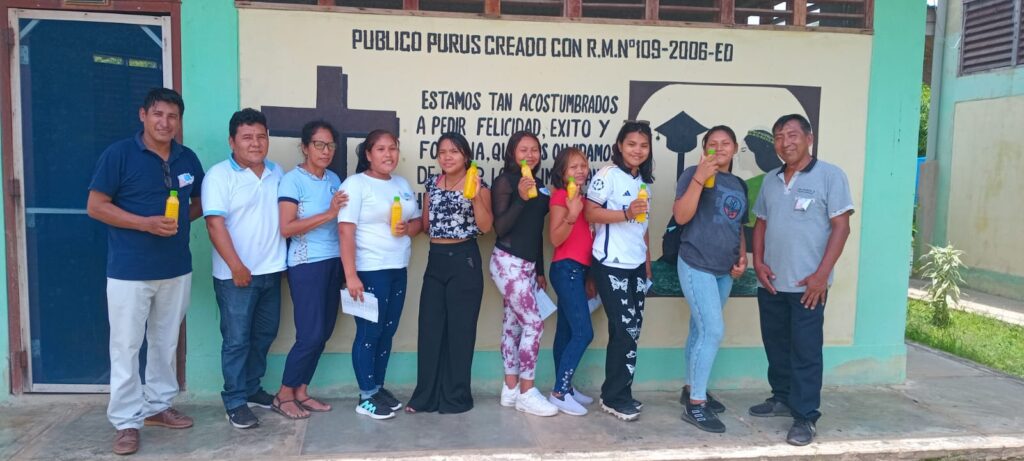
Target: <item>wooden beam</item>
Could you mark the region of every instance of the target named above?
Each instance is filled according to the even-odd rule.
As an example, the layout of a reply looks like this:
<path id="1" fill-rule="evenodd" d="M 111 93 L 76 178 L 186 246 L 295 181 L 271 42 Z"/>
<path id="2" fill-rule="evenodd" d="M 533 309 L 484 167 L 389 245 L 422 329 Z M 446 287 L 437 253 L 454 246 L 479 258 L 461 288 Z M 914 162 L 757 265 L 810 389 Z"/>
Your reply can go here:
<path id="1" fill-rule="evenodd" d="M 874 3 L 874 0 L 864 0 L 864 23 L 863 25 L 864 29 L 873 30 Z"/>
<path id="2" fill-rule="evenodd" d="M 655 21 L 659 19 L 659 14 L 660 0 L 646 0 L 645 19 Z"/>
<path id="3" fill-rule="evenodd" d="M 792 18 L 792 25 L 797 26 L 807 26 L 807 0 L 794 0 L 791 2 Z"/>
<path id="4" fill-rule="evenodd" d="M 725 25 L 731 25 L 735 24 L 735 0 L 717 0 L 716 5 L 719 9 L 719 22 Z"/>
<path id="5" fill-rule="evenodd" d="M 569 18 L 578 18 L 582 17 L 582 0 L 565 0 L 563 11 L 564 12 L 563 16 Z"/>
<path id="6" fill-rule="evenodd" d="M 490 16 L 495 17 L 500 16 L 501 13 L 500 0 L 484 0 L 484 12 L 485 16 Z"/>

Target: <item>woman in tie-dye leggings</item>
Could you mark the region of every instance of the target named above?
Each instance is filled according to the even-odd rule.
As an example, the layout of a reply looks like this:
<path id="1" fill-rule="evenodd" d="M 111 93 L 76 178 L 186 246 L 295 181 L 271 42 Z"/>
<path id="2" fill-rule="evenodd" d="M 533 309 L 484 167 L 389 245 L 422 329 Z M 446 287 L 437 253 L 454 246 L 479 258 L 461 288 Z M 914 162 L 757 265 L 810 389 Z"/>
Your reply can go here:
<path id="1" fill-rule="evenodd" d="M 540 183 L 522 173 L 521 165 L 525 164 L 536 178 L 540 165 L 540 143 L 536 136 L 528 132 L 517 132 L 510 137 L 505 152 L 505 165 L 502 172 L 493 182 L 492 195 L 492 208 L 497 239 L 490 263 L 491 276 L 503 297 L 504 317 L 501 350 L 504 363 L 505 379 L 501 394 L 501 405 L 539 416 L 554 416 L 558 411 L 533 385 L 543 325 L 537 306 L 535 292 L 546 287 L 543 269 L 543 226 L 549 203 L 549 193 Z"/>

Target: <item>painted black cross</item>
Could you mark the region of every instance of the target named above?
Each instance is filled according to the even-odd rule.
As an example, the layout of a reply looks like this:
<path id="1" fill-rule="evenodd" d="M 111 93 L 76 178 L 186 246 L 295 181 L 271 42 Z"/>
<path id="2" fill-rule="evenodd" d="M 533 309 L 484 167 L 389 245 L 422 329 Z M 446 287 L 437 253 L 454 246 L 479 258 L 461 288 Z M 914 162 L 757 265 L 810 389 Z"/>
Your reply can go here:
<path id="1" fill-rule="evenodd" d="M 399 135 L 399 120 L 395 111 L 352 109 L 348 108 L 348 76 L 343 72 L 341 67 L 325 66 L 317 66 L 317 87 L 316 108 L 262 106 L 261 110 L 267 118 L 271 133 L 275 136 L 301 138 L 301 127 L 309 121 L 321 119 L 330 123 L 339 131 L 340 138 L 335 140 L 340 147 L 329 168 L 343 180 L 347 177 L 347 142 L 349 138 L 363 138 L 375 129 L 385 129 Z"/>

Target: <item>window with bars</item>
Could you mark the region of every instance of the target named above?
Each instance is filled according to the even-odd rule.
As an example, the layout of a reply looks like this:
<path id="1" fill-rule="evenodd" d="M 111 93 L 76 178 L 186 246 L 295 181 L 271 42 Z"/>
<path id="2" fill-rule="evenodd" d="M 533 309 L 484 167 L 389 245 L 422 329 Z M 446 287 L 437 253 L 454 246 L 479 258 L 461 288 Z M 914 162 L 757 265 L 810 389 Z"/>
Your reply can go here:
<path id="1" fill-rule="evenodd" d="M 1021 44 L 1024 25 L 1024 0 L 963 0 L 962 37 L 960 47 L 960 74 L 963 75 L 1016 66 L 1024 64 L 1024 48 Z"/>
<path id="2" fill-rule="evenodd" d="M 263 5 L 279 4 L 351 7 L 366 9 L 396 9 L 493 16 L 536 16 L 578 18 L 596 18 L 607 20 L 712 23 L 734 26 L 755 27 L 760 26 L 865 30 L 872 30 L 873 0 L 244 0 L 237 0 L 236 5 L 256 7 Z"/>

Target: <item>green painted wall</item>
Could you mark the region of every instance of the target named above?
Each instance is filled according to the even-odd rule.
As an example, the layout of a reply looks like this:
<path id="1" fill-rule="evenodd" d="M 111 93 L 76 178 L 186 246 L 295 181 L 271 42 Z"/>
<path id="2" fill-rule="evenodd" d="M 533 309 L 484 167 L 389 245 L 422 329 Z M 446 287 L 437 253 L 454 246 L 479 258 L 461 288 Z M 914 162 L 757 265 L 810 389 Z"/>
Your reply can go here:
<path id="1" fill-rule="evenodd" d="M 920 66 L 923 51 L 925 2 L 876 2 L 875 30 L 870 81 L 866 163 L 863 202 L 858 208 L 862 224 L 856 329 L 853 346 L 826 347 L 826 384 L 896 383 L 904 380 L 906 350 L 903 342 L 906 266 L 912 206 Z M 187 105 L 184 138 L 208 167 L 226 156 L 226 122 L 240 102 L 237 40 L 238 16 L 231 0 L 184 0 L 182 15 L 183 49 L 183 94 Z M 188 317 L 188 344 L 187 375 L 189 393 L 197 397 L 213 397 L 221 388 L 218 315 L 211 284 L 209 261 L 211 248 L 201 220 L 193 231 L 194 276 L 192 305 Z M 720 352 L 713 378 L 715 388 L 766 388 L 764 351 L 759 348 L 727 348 Z M 672 389 L 682 384 L 682 349 L 643 349 L 639 356 L 637 389 Z M 349 392 L 355 389 L 349 354 L 332 353 L 322 359 L 314 385 Z M 497 352 L 477 352 L 474 363 L 474 378 L 477 389 L 496 389 L 503 374 Z M 397 388 L 411 388 L 415 380 L 415 353 L 395 353 L 387 380 Z M 589 350 L 577 374 L 580 385 L 589 389 L 597 388 L 603 375 L 604 352 Z M 265 387 L 272 390 L 278 386 L 285 356 L 277 354 L 271 356 Z M 550 351 L 542 351 L 537 377 L 540 382 L 552 382 L 553 367 Z"/>
<path id="2" fill-rule="evenodd" d="M 224 159 L 229 151 L 227 122 L 239 106 L 238 41 L 237 11 L 231 0 L 185 0 L 182 5 L 182 94 L 187 106 L 184 122 L 183 142 L 197 153 L 205 169 Z M 191 246 L 193 254 L 193 290 L 192 303 L 187 318 L 187 357 L 186 362 L 187 390 L 201 395 L 217 393 L 221 387 L 219 314 L 212 286 L 211 263 L 211 246 L 205 227 L 205 221 L 198 219 L 192 227 Z"/>
<path id="3" fill-rule="evenodd" d="M 1024 95 L 1024 67 L 1008 68 L 962 76 L 958 76 L 962 27 L 962 1 L 945 0 L 948 6 L 944 49 L 934 51 L 943 53 L 942 83 L 937 99 L 933 89 L 933 104 L 937 102 L 939 106 L 936 118 L 929 121 L 929 130 L 937 133 L 935 149 L 928 153 L 929 160 L 935 160 L 938 165 L 935 186 L 935 213 L 932 238 L 932 245 L 945 245 L 948 240 L 948 226 L 953 156 L 954 110 L 958 102 Z M 968 270 L 963 273 L 967 286 L 995 294 L 1024 300 L 1024 278 L 1007 274 L 983 270 Z"/>
<path id="4" fill-rule="evenodd" d="M 0 328 L 0 403 L 7 401 L 10 396 L 9 343 L 9 333 L 8 328 Z M 5 282 L 0 290 L 0 319 L 7 319 L 8 310 L 7 286 Z M 0 280 L 6 280 L 6 264 L 0 264 Z M 6 254 L 6 237 L 0 241 L 0 254 Z M 4 214 L 0 212 L 0 227 L 5 225 L 4 218 Z M 0 146 L 2 143 L 4 134 L 0 127 Z M 12 154 L 4 151 L 4 155 L 10 155 Z M 2 174 L 2 165 L 0 165 L 0 174 Z"/>

